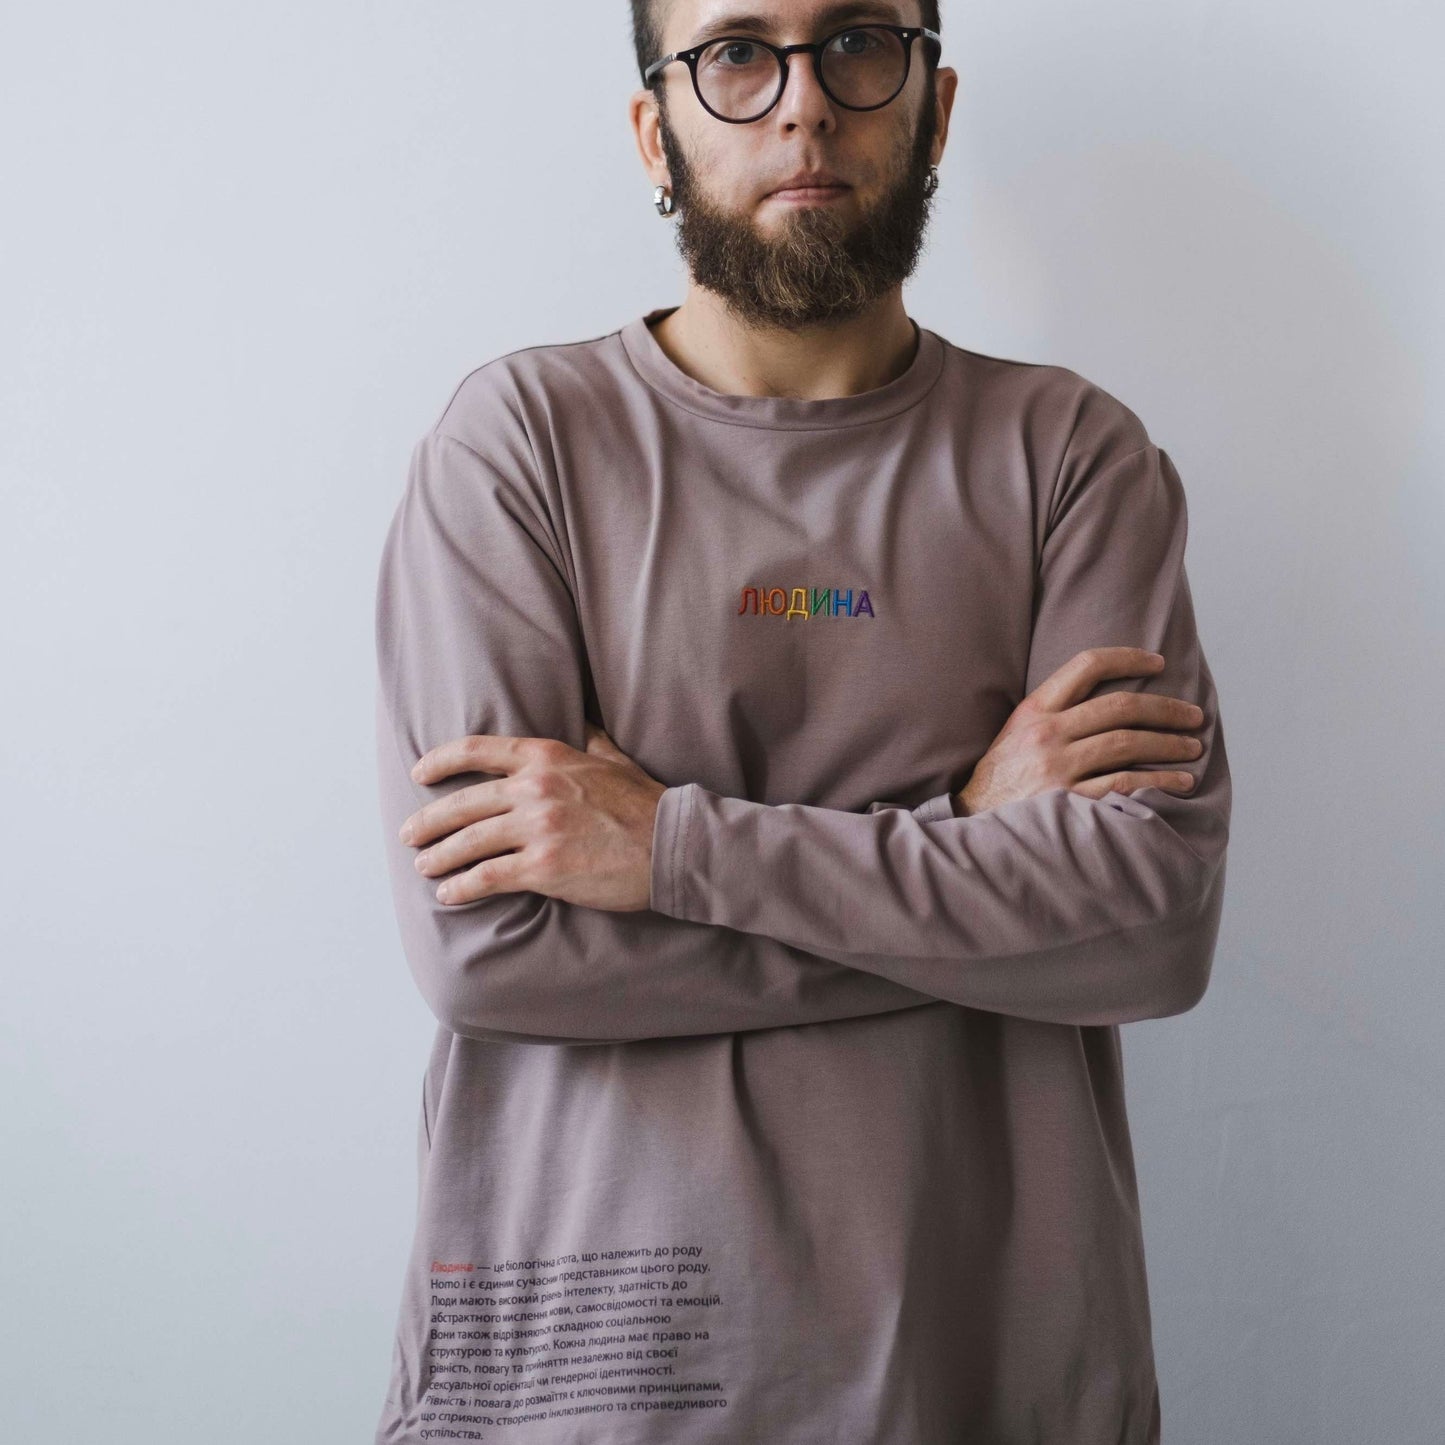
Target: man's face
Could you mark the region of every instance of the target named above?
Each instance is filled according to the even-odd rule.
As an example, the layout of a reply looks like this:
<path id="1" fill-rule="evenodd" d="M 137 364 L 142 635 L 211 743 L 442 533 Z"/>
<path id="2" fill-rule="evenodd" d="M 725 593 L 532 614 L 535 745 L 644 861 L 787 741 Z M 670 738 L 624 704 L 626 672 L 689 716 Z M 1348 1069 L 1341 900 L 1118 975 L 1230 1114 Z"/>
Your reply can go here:
<path id="1" fill-rule="evenodd" d="M 809 56 L 792 56 L 786 88 L 772 112 L 745 125 L 721 122 L 700 106 L 683 62 L 665 68 L 658 95 L 660 140 L 670 171 L 679 246 L 695 283 L 718 295 L 732 314 L 747 325 L 789 329 L 852 318 L 912 273 L 919 259 L 931 201 L 923 192 L 937 126 L 932 80 L 922 39 L 915 40 L 908 81 L 894 101 L 874 111 L 853 111 L 838 105 L 822 91 Z M 911 25 L 920 23 L 919 6 L 908 1 L 834 19 L 830 0 L 756 0 L 744 6 L 724 0 L 676 0 L 664 6 L 664 54 L 732 32 L 781 44 L 820 39 L 833 30 L 871 20 Z M 849 184 L 837 198 L 786 198 L 772 194 L 797 172 L 826 170 Z M 772 19 L 767 29 L 714 27 L 710 20 L 744 9 Z"/>

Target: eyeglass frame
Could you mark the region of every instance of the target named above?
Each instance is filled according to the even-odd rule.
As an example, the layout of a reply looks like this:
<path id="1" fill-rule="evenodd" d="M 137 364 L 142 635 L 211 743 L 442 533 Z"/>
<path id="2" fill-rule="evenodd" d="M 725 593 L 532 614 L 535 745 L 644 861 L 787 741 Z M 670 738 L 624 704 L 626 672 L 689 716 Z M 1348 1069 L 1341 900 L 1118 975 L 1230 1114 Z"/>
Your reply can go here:
<path id="1" fill-rule="evenodd" d="M 749 124 L 765 118 L 775 108 L 785 92 L 790 72 L 789 57 L 795 53 L 811 53 L 815 76 L 821 88 L 833 103 L 855 112 L 871 112 L 892 103 L 905 87 L 911 73 L 912 42 L 919 37 L 933 41 L 941 53 L 942 39 L 940 33 L 922 26 L 906 26 L 881 22 L 866 21 L 841 27 L 817 41 L 778 46 L 751 36 L 718 36 L 685 50 L 678 51 L 654 61 L 642 71 L 642 82 L 650 90 L 655 76 L 668 64 L 680 60 L 688 65 L 694 91 L 699 102 L 708 113 L 724 123 Z M 829 88 L 822 74 L 822 58 L 825 47 L 840 35 L 863 29 L 882 29 L 895 34 L 902 40 L 905 60 L 903 75 L 897 90 L 885 100 L 871 106 L 853 106 L 839 99 Z M 703 98 L 697 75 L 697 61 L 704 51 L 728 41 L 738 41 L 759 46 L 771 52 L 778 62 L 779 84 L 770 103 L 756 115 L 740 119 L 720 115 Z"/>

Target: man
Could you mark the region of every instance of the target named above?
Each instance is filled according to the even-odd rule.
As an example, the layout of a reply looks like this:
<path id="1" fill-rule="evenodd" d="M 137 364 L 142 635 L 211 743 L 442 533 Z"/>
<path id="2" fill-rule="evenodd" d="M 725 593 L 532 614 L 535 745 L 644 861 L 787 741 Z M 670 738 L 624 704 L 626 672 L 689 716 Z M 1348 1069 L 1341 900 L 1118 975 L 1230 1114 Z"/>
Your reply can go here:
<path id="1" fill-rule="evenodd" d="M 900 295 L 919 253 L 958 76 L 942 67 L 936 4 L 753 0 L 743 18 L 722 0 L 637 1 L 634 131 L 658 207 L 689 263 L 687 299 L 592 339 L 510 352 L 465 376 L 418 447 L 381 559 L 377 609 L 379 769 L 389 862 L 405 954 L 439 1025 L 420 1099 L 418 1217 L 378 1442 L 473 1438 L 527 1445 L 631 1445 L 667 1441 L 785 1445 L 1141 1445 L 1159 1440 L 1161 1416 L 1118 1025 L 1187 1011 L 1207 988 L 1223 895 L 1231 788 L 1215 688 L 1197 636 L 1184 561 L 1187 506 L 1176 469 L 1129 408 L 1072 370 L 979 355 L 913 323 Z"/>

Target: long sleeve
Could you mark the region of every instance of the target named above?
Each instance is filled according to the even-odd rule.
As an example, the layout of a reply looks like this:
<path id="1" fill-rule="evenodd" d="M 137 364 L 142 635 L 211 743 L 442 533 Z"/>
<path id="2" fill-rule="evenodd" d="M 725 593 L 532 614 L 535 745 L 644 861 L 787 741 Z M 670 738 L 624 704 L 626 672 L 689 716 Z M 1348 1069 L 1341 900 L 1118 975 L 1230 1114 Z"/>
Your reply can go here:
<path id="1" fill-rule="evenodd" d="M 1186 796 L 1148 787 L 1095 800 L 1062 786 L 967 817 L 919 818 L 917 811 L 885 806 L 861 815 L 802 804 L 769 805 L 717 794 L 693 782 L 670 788 L 659 802 L 653 857 L 653 907 L 672 916 L 767 935 L 961 1005 L 1046 1021 L 1103 1025 L 1180 1013 L 1194 1006 L 1207 987 L 1222 906 L 1231 786 L 1215 686 L 1198 638 L 1184 559 L 1188 514 L 1183 486 L 1167 453 L 1148 444 L 1100 464 L 1062 468 L 1049 503 L 1038 565 L 1026 693 L 1085 646 L 1124 644 L 1161 652 L 1167 665 L 1153 677 L 1112 680 L 1095 692 L 1145 688 L 1196 702 L 1204 711 L 1199 759 L 1166 766 L 1193 774 L 1197 786 Z"/>
<path id="2" fill-rule="evenodd" d="M 396 836 L 404 819 L 433 798 L 493 775 L 473 773 L 422 787 L 409 772 L 420 754 L 451 738 L 476 733 L 551 737 L 581 749 L 589 673 L 579 625 L 550 518 L 527 482 L 526 439 L 499 421 L 495 460 L 435 427 L 414 449 L 405 488 L 382 549 L 377 592 L 377 758 L 384 845 L 403 948 L 419 990 L 441 1024 L 456 1034 L 477 1039 L 567 1044 L 741 1031 L 862 1016 L 929 1004 L 935 1000 L 871 972 L 819 957 L 783 942 L 671 918 L 653 911 L 613 912 L 586 908 L 531 892 L 497 894 L 461 906 L 436 901 L 436 882 L 415 871 L 415 851 Z"/>

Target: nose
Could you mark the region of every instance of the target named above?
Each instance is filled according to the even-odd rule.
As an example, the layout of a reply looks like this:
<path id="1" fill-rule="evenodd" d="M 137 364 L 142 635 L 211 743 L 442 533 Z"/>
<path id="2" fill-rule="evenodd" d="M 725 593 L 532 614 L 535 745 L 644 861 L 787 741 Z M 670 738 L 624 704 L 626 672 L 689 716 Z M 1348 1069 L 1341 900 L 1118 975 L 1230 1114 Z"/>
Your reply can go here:
<path id="1" fill-rule="evenodd" d="M 779 124 L 785 127 L 800 125 L 812 128 L 821 120 L 834 123 L 832 103 L 820 84 L 812 55 L 804 52 L 786 56 L 787 71 L 783 92 L 773 110 Z"/>

